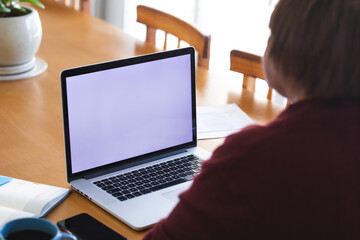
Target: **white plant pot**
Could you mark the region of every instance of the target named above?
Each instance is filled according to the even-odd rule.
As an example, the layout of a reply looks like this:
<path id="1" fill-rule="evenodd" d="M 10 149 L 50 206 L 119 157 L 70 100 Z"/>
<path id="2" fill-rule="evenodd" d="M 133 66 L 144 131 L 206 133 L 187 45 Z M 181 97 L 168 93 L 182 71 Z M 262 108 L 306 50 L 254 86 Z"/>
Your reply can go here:
<path id="1" fill-rule="evenodd" d="M 15 74 L 28 71 L 34 67 L 35 61 L 35 56 L 40 46 L 42 35 L 42 30 L 41 23 L 38 12 L 34 8 L 26 7 L 32 11 L 28 14 L 20 16 L 8 17 L 0 17 L 0 75 Z"/>

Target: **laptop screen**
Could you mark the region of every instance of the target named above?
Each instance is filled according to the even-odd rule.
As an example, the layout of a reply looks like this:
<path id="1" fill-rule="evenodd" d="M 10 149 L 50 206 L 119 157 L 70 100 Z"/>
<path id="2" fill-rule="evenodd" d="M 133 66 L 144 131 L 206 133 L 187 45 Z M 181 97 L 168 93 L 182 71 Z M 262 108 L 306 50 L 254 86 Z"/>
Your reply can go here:
<path id="1" fill-rule="evenodd" d="M 191 54 L 185 54 L 157 59 L 154 53 L 155 59 L 142 61 L 139 56 L 135 62 L 127 60 L 130 64 L 120 62 L 120 66 L 100 68 L 93 64 L 94 71 L 91 67 L 79 74 L 69 74 L 63 77 L 63 98 L 66 94 L 66 103 L 67 109 L 63 111 L 67 118 L 65 130 L 66 140 L 70 156 L 71 173 L 74 174 L 140 156 L 181 145 L 194 141 L 194 124 L 192 77 L 192 63 Z"/>

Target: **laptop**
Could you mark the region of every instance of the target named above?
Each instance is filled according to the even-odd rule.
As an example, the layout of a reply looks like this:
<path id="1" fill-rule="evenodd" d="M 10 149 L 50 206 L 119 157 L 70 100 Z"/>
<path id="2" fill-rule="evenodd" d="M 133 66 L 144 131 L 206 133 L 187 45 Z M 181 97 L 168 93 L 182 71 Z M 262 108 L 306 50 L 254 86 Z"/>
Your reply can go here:
<path id="1" fill-rule="evenodd" d="M 195 70 L 194 49 L 190 47 L 141 56 L 64 70 L 61 74 L 61 81 L 67 180 L 72 188 L 134 229 L 141 230 L 150 227 L 169 214 L 177 203 L 179 194 L 189 188 L 195 175 L 200 171 L 201 161 L 210 158 L 210 153 L 197 147 Z"/>

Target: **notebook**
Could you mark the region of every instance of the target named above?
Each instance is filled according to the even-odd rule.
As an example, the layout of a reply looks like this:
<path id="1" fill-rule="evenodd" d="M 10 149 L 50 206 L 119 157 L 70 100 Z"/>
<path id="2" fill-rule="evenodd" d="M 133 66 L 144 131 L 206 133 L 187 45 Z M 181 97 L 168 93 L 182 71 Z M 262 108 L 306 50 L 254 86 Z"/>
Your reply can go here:
<path id="1" fill-rule="evenodd" d="M 64 70 L 61 74 L 61 83 L 66 161 L 67 179 L 72 188 L 131 227 L 136 230 L 146 229 L 168 215 L 177 203 L 179 194 L 190 187 L 193 177 L 200 171 L 201 161 L 209 158 L 211 153 L 197 147 L 195 70 L 194 49 L 190 47 L 141 56 Z"/>

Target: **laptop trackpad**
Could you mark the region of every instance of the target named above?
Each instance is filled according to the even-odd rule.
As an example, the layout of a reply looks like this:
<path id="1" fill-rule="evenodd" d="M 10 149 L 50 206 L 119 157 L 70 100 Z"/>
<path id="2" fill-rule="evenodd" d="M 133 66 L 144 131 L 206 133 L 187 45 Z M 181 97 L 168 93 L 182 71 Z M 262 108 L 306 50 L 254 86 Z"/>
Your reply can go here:
<path id="1" fill-rule="evenodd" d="M 162 196 L 166 197 L 168 199 L 177 204 L 178 203 L 180 199 L 179 200 L 179 195 L 188 189 L 188 187 L 182 187 L 168 192 L 162 193 Z"/>

